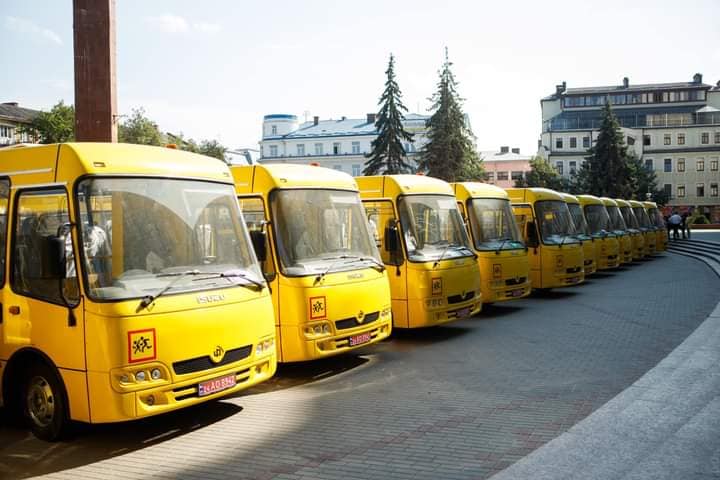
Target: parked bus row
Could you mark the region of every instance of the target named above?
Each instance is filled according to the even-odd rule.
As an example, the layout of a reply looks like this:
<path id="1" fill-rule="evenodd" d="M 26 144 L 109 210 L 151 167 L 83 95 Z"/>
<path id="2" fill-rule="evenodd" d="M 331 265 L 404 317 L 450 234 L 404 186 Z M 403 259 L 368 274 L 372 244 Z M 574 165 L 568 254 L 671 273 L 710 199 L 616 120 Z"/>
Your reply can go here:
<path id="1" fill-rule="evenodd" d="M 63 436 L 71 421 L 102 423 L 138 419 L 235 393 L 272 377 L 278 362 L 308 361 L 342 353 L 386 339 L 394 328 L 428 327 L 472 316 L 485 304 L 524 298 L 532 291 L 579 284 L 596 270 L 608 270 L 666 249 L 665 225 L 655 204 L 564 194 L 544 189 L 502 189 L 482 183 L 449 183 L 419 175 L 396 175 L 354 178 L 335 170 L 298 165 L 227 166 L 213 159 L 177 150 L 130 145 L 81 143 L 0 149 L 0 401 L 10 415 L 25 418 L 36 436 L 52 441 Z"/>

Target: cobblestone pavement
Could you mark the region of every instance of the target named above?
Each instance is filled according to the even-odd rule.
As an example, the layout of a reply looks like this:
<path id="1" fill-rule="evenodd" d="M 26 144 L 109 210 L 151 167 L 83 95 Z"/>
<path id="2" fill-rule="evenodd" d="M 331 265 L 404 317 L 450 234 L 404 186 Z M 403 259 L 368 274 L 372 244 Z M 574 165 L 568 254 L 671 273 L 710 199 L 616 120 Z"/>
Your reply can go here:
<path id="1" fill-rule="evenodd" d="M 49 445 L 33 439 L 26 431 L 5 426 L 0 433 L 0 475 L 10 479 L 49 472 L 53 478 L 122 478 L 373 479 L 481 479 L 502 470 L 571 427 L 635 381 L 688 336 L 713 309 L 720 298 L 716 276 L 703 263 L 669 254 L 654 260 L 591 278 L 584 286 L 550 292 L 517 302 L 488 308 L 481 316 L 434 329 L 395 333 L 391 340 L 353 355 L 313 364 L 282 367 L 277 378 L 241 396 L 160 417 L 126 424 L 83 427 L 72 442 Z"/>

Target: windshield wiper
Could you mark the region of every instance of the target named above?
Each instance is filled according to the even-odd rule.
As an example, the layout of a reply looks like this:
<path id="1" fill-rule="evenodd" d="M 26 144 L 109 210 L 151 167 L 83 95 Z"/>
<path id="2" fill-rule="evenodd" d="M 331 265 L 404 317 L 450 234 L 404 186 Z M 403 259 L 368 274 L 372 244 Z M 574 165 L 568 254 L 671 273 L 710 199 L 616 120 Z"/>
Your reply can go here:
<path id="1" fill-rule="evenodd" d="M 383 263 L 372 257 L 359 257 L 355 260 L 360 261 L 366 261 L 370 262 L 375 266 L 371 267 L 374 268 L 378 271 L 383 273 L 386 269 L 385 265 Z"/>
<path id="2" fill-rule="evenodd" d="M 264 289 L 266 285 L 265 283 L 254 278 L 244 273 L 236 271 L 230 271 L 224 272 L 202 272 L 203 275 L 207 275 L 207 277 L 192 280 L 197 281 L 206 280 L 212 278 L 225 278 L 229 279 L 234 278 L 241 278 L 250 284 L 241 284 L 239 285 L 248 287 L 252 286 L 256 288 L 259 292 Z"/>
<path id="3" fill-rule="evenodd" d="M 164 294 L 180 281 L 188 276 L 201 274 L 200 270 L 188 270 L 181 272 L 173 272 L 156 274 L 156 277 L 170 277 L 172 276 L 177 277 L 171 281 L 157 293 L 153 295 L 147 295 L 142 298 L 138 307 L 137 312 L 149 306 L 158 298 Z"/>
<path id="4" fill-rule="evenodd" d="M 435 269 L 444 258 L 445 254 L 446 254 L 450 247 L 463 247 L 460 245 L 455 243 L 451 243 L 449 241 L 438 258 L 434 263 L 432 268 Z"/>
<path id="5" fill-rule="evenodd" d="M 506 243 L 513 240 L 514 239 L 508 238 L 503 238 L 502 240 L 501 238 L 501 243 L 499 247 L 495 250 L 496 255 L 499 255 L 501 251 Z"/>
<path id="6" fill-rule="evenodd" d="M 340 255 L 342 256 L 335 257 L 325 258 L 325 260 L 335 260 L 327 266 L 325 270 L 316 276 L 315 280 L 315 284 L 319 283 L 329 272 L 332 268 L 338 264 L 350 259 L 355 259 L 356 257 L 348 255 Z"/>

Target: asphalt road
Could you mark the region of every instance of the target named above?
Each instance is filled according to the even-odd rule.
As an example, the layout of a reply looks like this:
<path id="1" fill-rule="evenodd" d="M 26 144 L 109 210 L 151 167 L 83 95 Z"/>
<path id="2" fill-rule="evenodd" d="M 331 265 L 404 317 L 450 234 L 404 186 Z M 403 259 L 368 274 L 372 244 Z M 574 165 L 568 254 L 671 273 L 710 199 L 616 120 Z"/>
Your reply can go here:
<path id="1" fill-rule="evenodd" d="M 284 366 L 273 380 L 235 398 L 133 423 L 81 427 L 72 441 L 55 444 L 40 443 L 24 430 L 4 424 L 0 432 L 0 478 L 17 478 L 47 473 L 56 478 L 151 478 L 346 479 L 477 479 L 491 476 L 562 433 L 616 395 L 660 361 L 704 320 L 720 299 L 717 276 L 700 262 L 669 254 L 612 273 L 593 276 L 586 284 L 487 308 L 480 316 L 438 328 L 394 333 L 390 340 L 351 355 L 316 363 Z"/>

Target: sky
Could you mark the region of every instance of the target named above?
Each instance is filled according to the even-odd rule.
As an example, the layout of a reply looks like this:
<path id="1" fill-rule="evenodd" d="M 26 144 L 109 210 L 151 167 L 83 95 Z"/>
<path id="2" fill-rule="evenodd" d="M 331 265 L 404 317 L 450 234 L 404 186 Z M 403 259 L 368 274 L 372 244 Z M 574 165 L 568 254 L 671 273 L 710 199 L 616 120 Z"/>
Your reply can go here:
<path id="1" fill-rule="evenodd" d="M 117 109 L 122 116 L 139 107 L 164 130 L 198 140 L 215 138 L 228 147 L 258 147 L 263 114 L 292 113 L 302 118 L 364 118 L 366 113 L 377 111 L 389 55 L 395 54 L 397 79 L 410 112 L 427 114 L 447 46 L 458 86 L 480 150 L 498 150 L 501 145 L 521 148 L 521 153 L 535 153 L 540 132 L 540 98 L 553 93 L 556 85 L 566 80 L 568 87 L 618 85 L 626 75 L 632 83 L 690 81 L 696 72 L 702 73 L 705 84 L 720 82 L 720 0 L 585 1 L 367 0 L 360 2 L 305 0 L 263 2 L 244 0 L 116 0 Z M 73 102 L 72 0 L 0 0 L 0 102 L 15 101 L 29 108 L 48 109 L 59 100 Z"/>

